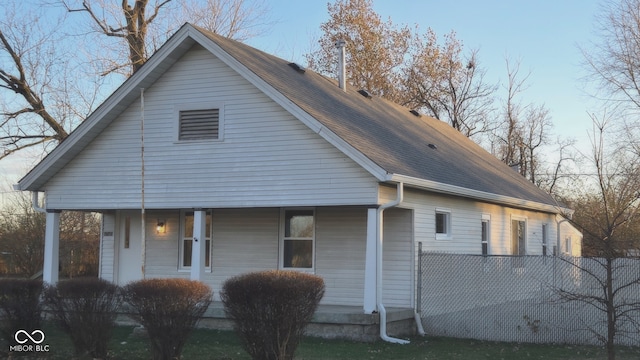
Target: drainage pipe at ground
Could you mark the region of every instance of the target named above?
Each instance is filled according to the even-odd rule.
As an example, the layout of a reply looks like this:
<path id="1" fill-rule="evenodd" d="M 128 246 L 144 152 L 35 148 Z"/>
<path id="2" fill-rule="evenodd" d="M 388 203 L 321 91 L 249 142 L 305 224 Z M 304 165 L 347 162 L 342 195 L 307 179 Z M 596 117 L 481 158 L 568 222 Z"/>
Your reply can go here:
<path id="1" fill-rule="evenodd" d="M 397 195 L 396 199 L 382 205 L 377 210 L 377 219 L 378 223 L 377 236 L 377 284 L 376 289 L 377 305 L 379 313 L 380 336 L 382 340 L 392 343 L 403 344 L 408 344 L 409 341 L 388 336 L 386 327 L 387 323 L 387 313 L 382 300 L 383 280 L 382 278 L 383 274 L 382 267 L 383 269 L 383 214 L 386 209 L 397 206 L 399 204 L 403 201 L 404 191 L 404 184 L 401 182 L 397 184 Z"/>

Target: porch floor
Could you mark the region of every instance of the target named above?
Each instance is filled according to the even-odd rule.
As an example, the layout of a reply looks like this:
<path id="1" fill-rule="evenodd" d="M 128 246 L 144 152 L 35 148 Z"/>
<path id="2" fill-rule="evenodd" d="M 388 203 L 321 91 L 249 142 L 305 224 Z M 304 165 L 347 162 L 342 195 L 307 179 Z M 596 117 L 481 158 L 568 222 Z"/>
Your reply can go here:
<path id="1" fill-rule="evenodd" d="M 361 306 L 325 305 L 319 305 L 306 331 L 307 335 L 325 338 L 342 338 L 359 341 L 376 341 L 379 337 L 379 313 L 365 314 Z M 410 308 L 392 308 L 387 308 L 387 333 L 392 336 L 403 336 L 415 334 L 414 310 Z M 232 329 L 232 322 L 226 317 L 222 302 L 213 302 L 200 322 L 200 326 L 206 327 Z"/>
<path id="2" fill-rule="evenodd" d="M 306 335 L 325 338 L 340 338 L 358 341 L 376 341 L 379 337 L 379 313 L 365 314 L 360 306 L 324 305 L 320 305 L 306 329 Z M 387 308 L 387 333 L 391 336 L 406 336 L 415 334 L 415 322 L 412 308 L 392 308 Z M 233 322 L 225 316 L 222 302 L 213 302 L 198 323 L 198 327 L 225 330 L 233 330 Z M 132 324 L 131 319 L 120 316 L 118 322 Z"/>

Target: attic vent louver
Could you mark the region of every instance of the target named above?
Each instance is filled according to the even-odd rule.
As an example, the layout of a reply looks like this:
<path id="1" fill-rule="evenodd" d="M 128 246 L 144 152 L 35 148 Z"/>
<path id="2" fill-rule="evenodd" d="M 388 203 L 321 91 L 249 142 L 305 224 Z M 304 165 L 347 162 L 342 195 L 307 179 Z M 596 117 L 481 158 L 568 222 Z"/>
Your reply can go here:
<path id="1" fill-rule="evenodd" d="M 409 111 L 415 116 L 420 117 L 421 117 L 421 115 L 417 110 L 413 109 Z"/>
<path id="2" fill-rule="evenodd" d="M 297 71 L 297 72 L 302 74 L 305 73 L 306 69 L 302 66 L 294 62 L 290 63 L 288 65 Z"/>
<path id="3" fill-rule="evenodd" d="M 358 93 L 359 93 L 363 96 L 370 99 L 372 98 L 372 95 L 367 91 L 363 89 L 359 90 L 358 89 Z"/>
<path id="4" fill-rule="evenodd" d="M 179 116 L 179 141 L 188 140 L 219 139 L 219 109 L 205 109 L 201 110 L 196 110 L 180 111 Z"/>

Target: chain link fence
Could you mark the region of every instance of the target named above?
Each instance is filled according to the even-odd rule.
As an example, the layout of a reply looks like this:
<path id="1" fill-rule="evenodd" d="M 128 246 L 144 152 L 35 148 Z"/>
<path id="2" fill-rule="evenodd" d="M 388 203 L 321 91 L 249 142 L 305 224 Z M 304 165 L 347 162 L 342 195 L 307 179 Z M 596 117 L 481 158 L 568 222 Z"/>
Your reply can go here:
<path id="1" fill-rule="evenodd" d="M 419 261 L 417 309 L 421 316 L 424 329 L 429 335 L 513 342 L 582 344 L 600 345 L 607 333 L 607 321 L 606 304 L 599 301 L 605 297 L 606 262 L 602 259 L 543 256 L 492 256 L 431 253 L 420 251 Z M 612 267 L 614 280 L 612 288 L 617 291 L 614 304 L 619 316 L 617 344 L 633 346 L 640 346 L 640 259 L 616 259 Z"/>

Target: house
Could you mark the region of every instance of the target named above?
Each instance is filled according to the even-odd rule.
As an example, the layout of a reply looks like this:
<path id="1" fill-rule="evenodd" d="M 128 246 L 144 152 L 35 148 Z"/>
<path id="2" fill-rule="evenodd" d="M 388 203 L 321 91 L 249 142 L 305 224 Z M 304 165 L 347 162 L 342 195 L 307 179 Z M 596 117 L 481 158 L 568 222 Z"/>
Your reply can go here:
<path id="1" fill-rule="evenodd" d="M 380 312 L 380 336 L 386 337 L 386 308 L 415 309 L 415 271 L 418 242 L 427 250 L 481 254 L 541 254 L 554 245 L 563 209 L 545 193 L 447 124 L 350 87 L 253 48 L 186 24 L 67 138 L 17 184 L 16 189 L 33 192 L 35 207 L 41 207 L 38 193 L 44 193 L 43 211 L 47 212 L 44 280 L 56 283 L 60 210 L 98 211 L 102 214 L 99 276 L 121 285 L 145 277 L 180 277 L 205 281 L 217 292 L 226 278 L 245 272 L 274 268 L 310 272 L 323 277 L 327 286 L 322 305 L 352 306 L 365 314 Z"/>

